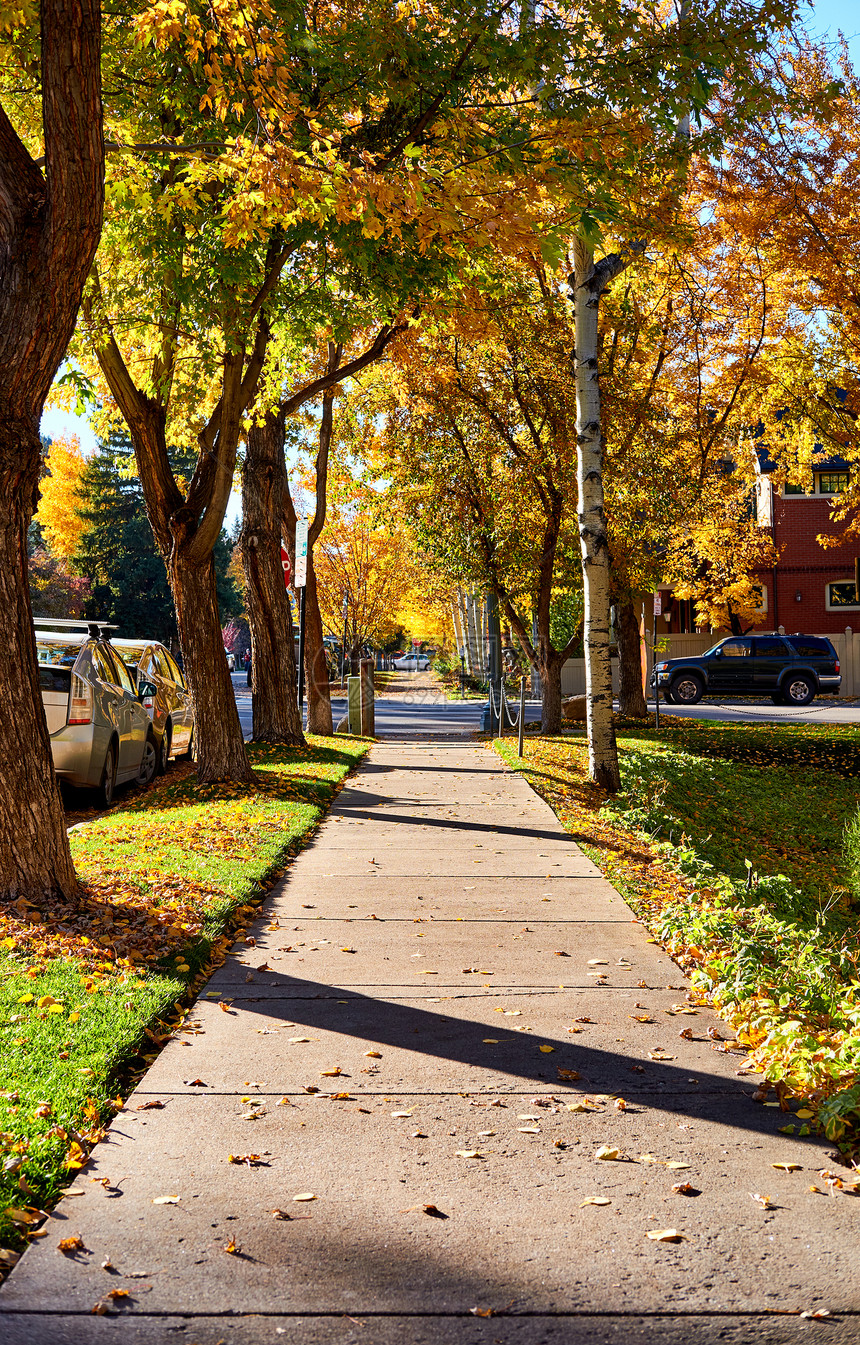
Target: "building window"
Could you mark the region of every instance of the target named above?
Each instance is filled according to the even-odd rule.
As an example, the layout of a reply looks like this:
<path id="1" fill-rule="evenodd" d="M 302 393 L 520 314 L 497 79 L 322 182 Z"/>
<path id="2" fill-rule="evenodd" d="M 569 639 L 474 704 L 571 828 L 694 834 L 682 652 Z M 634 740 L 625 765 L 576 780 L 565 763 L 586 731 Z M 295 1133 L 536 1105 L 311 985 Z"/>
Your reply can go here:
<path id="1" fill-rule="evenodd" d="M 785 496 L 802 496 L 806 494 L 806 490 L 804 486 L 796 483 L 791 483 L 787 482 L 782 489 Z"/>
<path id="2" fill-rule="evenodd" d="M 827 583 L 826 588 L 826 610 L 833 610 L 845 608 L 856 608 L 860 607 L 854 582 L 850 580 Z"/>
<path id="3" fill-rule="evenodd" d="M 848 471 L 832 471 L 818 473 L 818 493 L 824 495 L 835 495 L 848 488 L 849 476 Z"/>

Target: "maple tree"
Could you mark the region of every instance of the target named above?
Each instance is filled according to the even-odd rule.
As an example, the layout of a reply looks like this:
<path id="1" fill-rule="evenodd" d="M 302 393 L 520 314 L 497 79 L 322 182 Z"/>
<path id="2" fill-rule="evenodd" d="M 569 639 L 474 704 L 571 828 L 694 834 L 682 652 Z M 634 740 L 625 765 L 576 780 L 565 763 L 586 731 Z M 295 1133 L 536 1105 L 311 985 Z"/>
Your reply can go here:
<path id="1" fill-rule="evenodd" d="M 41 462 L 40 419 L 47 394 L 68 344 L 102 224 L 104 159 L 100 69 L 101 15 L 98 0 L 42 0 L 37 12 L 0 9 L 0 630 L 0 785 L 5 803 L 0 815 L 0 894 L 38 902 L 52 895 L 74 896 L 76 884 L 43 710 L 27 577 L 27 533 L 36 503 Z M 22 84 L 28 89 L 32 113 L 23 111 L 17 94 Z M 37 18 L 39 43 L 34 42 Z"/>
<path id="2" fill-rule="evenodd" d="M 75 556 L 79 546 L 83 524 L 79 511 L 81 480 L 86 464 L 78 436 L 61 436 L 51 442 L 45 455 L 43 472 L 40 482 L 40 497 L 35 516 L 49 549 L 53 555 L 69 559 Z"/>

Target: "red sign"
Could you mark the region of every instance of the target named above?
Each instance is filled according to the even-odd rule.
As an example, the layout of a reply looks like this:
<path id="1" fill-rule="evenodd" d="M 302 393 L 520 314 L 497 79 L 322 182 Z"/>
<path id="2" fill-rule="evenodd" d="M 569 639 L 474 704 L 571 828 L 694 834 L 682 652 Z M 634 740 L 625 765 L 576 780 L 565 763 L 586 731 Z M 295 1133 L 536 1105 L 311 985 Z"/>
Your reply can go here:
<path id="1" fill-rule="evenodd" d="M 289 589 L 291 578 L 291 565 L 289 556 L 285 548 L 281 545 L 281 560 L 284 572 L 285 586 Z"/>

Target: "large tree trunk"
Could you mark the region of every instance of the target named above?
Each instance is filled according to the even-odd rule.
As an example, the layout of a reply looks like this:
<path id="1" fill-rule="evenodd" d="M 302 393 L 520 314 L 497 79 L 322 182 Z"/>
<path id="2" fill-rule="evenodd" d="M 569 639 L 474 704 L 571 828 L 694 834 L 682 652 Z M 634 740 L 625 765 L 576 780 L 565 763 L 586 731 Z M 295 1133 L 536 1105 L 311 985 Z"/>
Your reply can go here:
<path id="1" fill-rule="evenodd" d="M 60 895 L 71 899 L 77 886 L 66 833 L 66 822 L 55 776 L 42 701 L 27 577 L 27 531 L 33 511 L 39 451 L 38 422 L 17 426 L 6 421 L 0 425 L 0 798 L 0 893 L 5 899 L 23 897 L 39 905 L 46 899 Z M 20 469 L 29 459 L 29 470 Z"/>
<path id="2" fill-rule="evenodd" d="M 642 683 L 642 669 L 640 631 L 634 604 L 629 598 L 616 606 L 616 628 L 619 656 L 619 714 L 633 718 L 646 718 L 648 711 Z"/>
<path id="3" fill-rule="evenodd" d="M 252 784 L 254 779 L 247 756 L 225 652 L 217 603 L 215 563 L 211 552 L 198 564 L 189 563 L 178 545 L 172 554 L 168 572 L 174 600 L 185 674 L 194 704 L 195 738 L 197 745 L 197 779 L 202 784 L 226 780 Z"/>
<path id="4" fill-rule="evenodd" d="M 36 505 L 41 456 L 39 425 L 45 399 L 74 328 L 83 289 L 101 235 L 104 167 L 100 68 L 101 18 L 99 0 L 41 0 L 41 83 L 46 172 L 44 176 L 0 107 L 0 792 L 0 897 L 24 897 L 38 904 L 50 898 L 73 899 L 77 887 L 44 717 L 28 587 L 26 533 Z"/>
<path id="5" fill-rule="evenodd" d="M 552 736 L 561 734 L 563 721 L 562 710 L 561 673 L 564 659 L 555 651 L 545 651 L 539 644 L 537 663 L 542 692 L 541 732 Z"/>
<path id="6" fill-rule="evenodd" d="M 313 560 L 313 550 L 309 548 L 307 559 L 307 578 L 305 600 L 305 633 L 304 658 L 308 703 L 308 732 L 329 736 L 333 734 L 333 722 L 328 671 L 325 652 L 323 627 L 319 604 L 316 575 Z"/>
<path id="7" fill-rule="evenodd" d="M 612 794 L 620 788 L 620 778 L 613 715 L 610 650 L 610 560 L 604 506 L 603 475 L 603 450 L 598 372 L 598 323 L 599 299 L 609 279 L 595 269 L 592 250 L 580 239 L 575 244 L 574 304 L 575 308 L 575 371 L 578 460 L 577 466 L 579 527 L 582 554 L 585 616 L 585 649 L 589 770 L 592 780 Z"/>
<path id="8" fill-rule="evenodd" d="M 297 676 L 293 627 L 281 558 L 281 523 L 287 486 L 283 447 L 284 439 L 283 421 L 276 414 L 268 414 L 263 424 L 250 427 L 242 476 L 243 524 L 239 542 L 252 649 L 253 713 L 253 740 L 299 746 L 305 744 L 297 699 Z"/>

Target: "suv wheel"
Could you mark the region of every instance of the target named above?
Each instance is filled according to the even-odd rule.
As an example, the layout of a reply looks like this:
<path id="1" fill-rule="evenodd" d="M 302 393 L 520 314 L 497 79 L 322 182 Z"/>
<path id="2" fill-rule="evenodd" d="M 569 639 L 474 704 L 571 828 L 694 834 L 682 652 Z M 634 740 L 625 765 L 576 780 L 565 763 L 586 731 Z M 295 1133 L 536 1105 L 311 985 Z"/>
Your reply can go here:
<path id="1" fill-rule="evenodd" d="M 701 678 L 693 673 L 682 673 L 672 682 L 670 690 L 674 703 L 681 705 L 690 705 L 698 703 L 704 694 L 704 685 Z"/>
<path id="2" fill-rule="evenodd" d="M 137 783 L 144 786 L 149 784 L 155 776 L 158 764 L 158 749 L 154 738 L 150 733 L 146 739 L 140 767 L 137 778 Z"/>
<path id="3" fill-rule="evenodd" d="M 98 806 L 109 807 L 113 799 L 115 787 L 117 759 L 115 746 L 112 742 L 107 749 L 101 780 L 95 791 Z"/>
<path id="4" fill-rule="evenodd" d="M 168 768 L 172 742 L 172 726 L 169 720 L 165 726 L 160 745 L 158 765 L 158 770 L 160 774 L 164 774 Z"/>
<path id="5" fill-rule="evenodd" d="M 788 675 L 782 685 L 781 690 L 785 703 L 791 706 L 803 706 L 809 704 L 814 698 L 816 689 L 809 677 L 803 674 Z"/>

